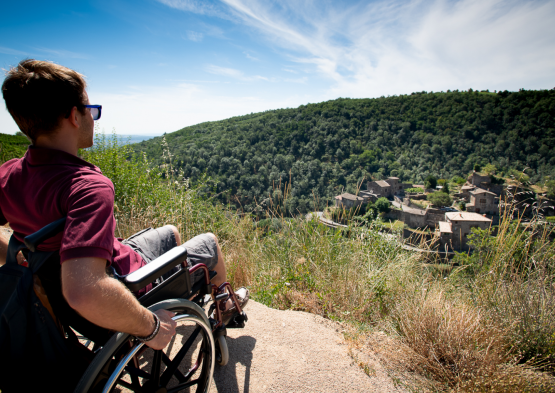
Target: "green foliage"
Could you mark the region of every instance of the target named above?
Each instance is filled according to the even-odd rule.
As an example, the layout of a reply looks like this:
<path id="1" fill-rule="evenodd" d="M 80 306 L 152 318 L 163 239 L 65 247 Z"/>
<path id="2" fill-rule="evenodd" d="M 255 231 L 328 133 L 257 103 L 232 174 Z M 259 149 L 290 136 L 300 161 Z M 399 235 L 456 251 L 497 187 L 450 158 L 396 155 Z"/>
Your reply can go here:
<path id="1" fill-rule="evenodd" d="M 452 182 L 457 184 L 460 185 L 464 184 L 466 181 L 463 177 L 457 176 L 453 176 L 451 180 Z"/>
<path id="2" fill-rule="evenodd" d="M 25 153 L 30 142 L 25 136 L 17 135 L 12 135 L 4 134 L 0 133 L 0 164 L 5 162 L 14 158 L 18 158 L 22 157 Z"/>
<path id="3" fill-rule="evenodd" d="M 405 192 L 410 193 L 422 193 L 425 191 L 421 188 L 416 187 L 414 188 L 409 188 L 405 189 Z"/>
<path id="4" fill-rule="evenodd" d="M 435 192 L 427 195 L 427 200 L 431 202 L 434 206 L 439 207 L 450 206 L 452 202 L 451 198 L 450 197 L 447 193 L 441 192 Z"/>
<path id="5" fill-rule="evenodd" d="M 434 176 L 430 175 L 425 179 L 425 188 L 428 189 L 435 189 L 437 185 L 437 180 Z"/>
<path id="6" fill-rule="evenodd" d="M 545 186 L 547 190 L 547 197 L 551 199 L 555 199 L 555 180 L 550 180 L 545 183 Z"/>
<path id="7" fill-rule="evenodd" d="M 530 181 L 530 176 L 527 175 L 524 171 L 520 171 L 515 169 L 510 169 L 509 172 L 509 176 L 515 180 L 520 183 L 526 183 Z"/>
<path id="8" fill-rule="evenodd" d="M 449 194 L 450 192 L 449 183 L 447 182 L 446 181 L 443 185 L 443 187 L 441 191 L 444 193 Z"/>
<path id="9" fill-rule="evenodd" d="M 481 166 L 479 163 L 475 163 L 477 164 L 474 164 L 473 170 L 477 172 L 480 172 L 482 167 Z"/>
<path id="10" fill-rule="evenodd" d="M 225 221 L 223 220 L 224 210 L 220 205 L 214 205 L 199 197 L 199 188 L 189 188 L 188 179 L 182 177 L 179 171 L 175 171 L 171 165 L 171 159 L 168 159 L 169 164 L 162 168 L 156 167 L 142 155 L 136 154 L 131 147 L 118 140 L 117 135 L 108 136 L 96 133 L 94 147 L 81 152 L 82 157 L 100 168 L 105 176 L 111 179 L 115 188 L 115 200 L 114 213 L 118 222 L 117 233 L 118 237 L 126 237 L 146 227 L 155 227 L 170 224 L 175 225 L 186 239 L 204 232 L 220 230 Z M 168 154 L 167 148 L 163 154 Z"/>
<path id="11" fill-rule="evenodd" d="M 390 208 L 390 203 L 388 199 L 384 197 L 380 197 L 375 203 L 376 209 L 380 212 L 389 212 Z"/>
<path id="12" fill-rule="evenodd" d="M 458 206 L 461 211 L 466 211 L 466 202 L 464 200 L 459 202 Z"/>
<path id="13" fill-rule="evenodd" d="M 496 173 L 497 169 L 495 165 L 491 164 L 488 164 L 483 167 L 482 172 L 488 175 L 493 175 Z"/>
<path id="14" fill-rule="evenodd" d="M 289 184 L 287 213 L 296 214 L 334 204 L 333 198 L 348 188 L 355 190 L 363 179 L 384 178 L 396 174 L 404 181 L 422 182 L 429 174 L 445 179 L 471 172 L 475 163 L 490 163 L 504 173 L 511 169 L 525 168 L 534 183 L 546 176 L 555 177 L 555 90 L 531 91 L 522 90 L 518 92 L 486 93 L 474 92 L 421 93 L 373 99 L 340 99 L 288 109 L 275 110 L 195 125 L 166 135 L 174 166 L 195 183 L 206 173 L 215 183 L 205 191 L 208 196 L 216 195 L 223 203 L 231 203 L 247 211 L 253 211 L 259 202 L 268 198 L 280 184 L 283 192 L 285 182 Z M 134 150 L 143 152 L 159 166 L 168 159 L 162 156 L 161 137 L 134 145 Z"/>

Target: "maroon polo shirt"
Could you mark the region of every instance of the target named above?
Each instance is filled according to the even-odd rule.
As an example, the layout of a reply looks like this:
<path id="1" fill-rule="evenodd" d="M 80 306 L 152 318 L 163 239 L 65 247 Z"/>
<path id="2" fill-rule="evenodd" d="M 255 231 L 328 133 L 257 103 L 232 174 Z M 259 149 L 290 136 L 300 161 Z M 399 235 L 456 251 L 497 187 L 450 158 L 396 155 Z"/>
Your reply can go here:
<path id="1" fill-rule="evenodd" d="M 114 187 L 111 181 L 103 175 L 99 168 L 71 154 L 58 150 L 30 146 L 23 158 L 10 160 L 0 167 L 0 226 L 9 223 L 15 237 L 19 240 L 60 218 L 67 217 L 64 232 L 38 246 L 40 251 L 60 250 L 61 261 L 85 257 L 95 257 L 106 259 L 119 274 L 127 274 L 146 264 L 139 255 L 114 237 L 116 222 L 113 214 L 114 200 Z"/>

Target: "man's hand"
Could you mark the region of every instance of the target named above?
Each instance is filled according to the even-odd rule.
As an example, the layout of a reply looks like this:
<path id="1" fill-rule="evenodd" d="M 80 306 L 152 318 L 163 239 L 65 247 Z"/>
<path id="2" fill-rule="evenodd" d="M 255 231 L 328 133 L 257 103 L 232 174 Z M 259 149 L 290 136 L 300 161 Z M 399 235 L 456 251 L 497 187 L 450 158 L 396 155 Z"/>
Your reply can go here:
<path id="1" fill-rule="evenodd" d="M 172 318 L 176 314 L 174 313 L 163 309 L 155 312 L 155 314 L 159 317 L 160 321 L 160 328 L 158 333 L 152 340 L 145 342 L 145 346 L 146 345 L 153 349 L 158 350 L 165 348 L 169 343 L 176 332 L 176 328 L 177 324 Z"/>

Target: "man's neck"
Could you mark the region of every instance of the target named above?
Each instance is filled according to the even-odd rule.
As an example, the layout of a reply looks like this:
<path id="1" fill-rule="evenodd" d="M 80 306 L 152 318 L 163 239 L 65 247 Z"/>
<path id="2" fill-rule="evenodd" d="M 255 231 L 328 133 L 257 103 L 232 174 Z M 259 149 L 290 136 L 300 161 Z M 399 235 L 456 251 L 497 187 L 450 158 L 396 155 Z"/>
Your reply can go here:
<path id="1" fill-rule="evenodd" d="M 76 140 L 75 142 L 73 135 L 62 130 L 59 130 L 54 133 L 50 135 L 46 136 L 39 136 L 35 142 L 34 146 L 53 149 L 60 150 L 73 155 L 77 157 L 78 151 L 78 145 Z"/>

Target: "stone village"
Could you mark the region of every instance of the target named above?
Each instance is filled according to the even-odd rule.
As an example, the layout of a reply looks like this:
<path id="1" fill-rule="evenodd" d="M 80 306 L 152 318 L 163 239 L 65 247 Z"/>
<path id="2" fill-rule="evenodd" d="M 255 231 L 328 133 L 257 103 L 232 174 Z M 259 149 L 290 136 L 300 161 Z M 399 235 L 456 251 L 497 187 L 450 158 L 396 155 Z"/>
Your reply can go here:
<path id="1" fill-rule="evenodd" d="M 413 201 L 426 199 L 426 193 L 437 191 L 433 189 L 424 189 L 424 186 L 400 182 L 398 177 L 390 177 L 385 180 L 367 181 L 367 190 L 361 190 L 358 196 L 348 193 L 344 193 L 335 197 L 335 207 L 349 209 L 366 204 L 370 201 L 375 203 L 378 198 L 385 197 L 390 201 L 390 211 L 383 216 L 383 220 L 400 221 L 404 223 L 403 238 L 410 238 L 414 244 L 414 238 L 433 240 L 439 250 L 450 251 L 469 251 L 468 236 L 473 228 L 487 229 L 493 225 L 498 225 L 500 220 L 499 212 L 501 204 L 508 203 L 509 197 L 516 202 L 522 202 L 513 196 L 514 186 L 505 187 L 501 185 L 492 183 L 490 177 L 473 172 L 469 177 L 458 193 L 452 194 L 456 202 L 465 202 L 466 211 L 462 211 L 454 207 L 434 208 L 431 204 L 424 208 Z M 553 201 L 547 200 L 546 215 L 554 215 Z M 406 189 L 422 188 L 420 193 L 408 193 Z M 519 211 L 525 214 L 530 213 L 526 207 L 519 207 Z"/>

